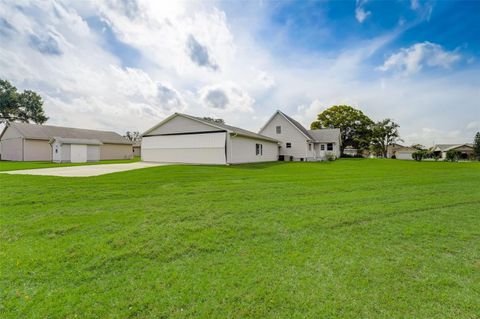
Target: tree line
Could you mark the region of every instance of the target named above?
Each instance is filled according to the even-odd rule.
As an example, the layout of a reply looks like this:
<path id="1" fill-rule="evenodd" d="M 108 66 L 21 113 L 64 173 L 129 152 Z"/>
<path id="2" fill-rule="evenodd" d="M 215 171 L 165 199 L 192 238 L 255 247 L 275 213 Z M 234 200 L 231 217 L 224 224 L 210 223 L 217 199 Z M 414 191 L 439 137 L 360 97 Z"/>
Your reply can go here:
<path id="1" fill-rule="evenodd" d="M 378 156 L 387 157 L 388 146 L 400 141 L 402 141 L 398 130 L 400 126 L 391 119 L 387 118 L 377 122 L 375 122 L 361 111 L 350 106 L 346 105 L 335 105 L 318 114 L 317 119 L 311 123 L 311 129 L 332 128 L 338 128 L 341 132 L 341 152 L 343 155 L 345 147 L 350 146 L 358 150 L 359 153 L 366 151 L 370 151 Z"/>

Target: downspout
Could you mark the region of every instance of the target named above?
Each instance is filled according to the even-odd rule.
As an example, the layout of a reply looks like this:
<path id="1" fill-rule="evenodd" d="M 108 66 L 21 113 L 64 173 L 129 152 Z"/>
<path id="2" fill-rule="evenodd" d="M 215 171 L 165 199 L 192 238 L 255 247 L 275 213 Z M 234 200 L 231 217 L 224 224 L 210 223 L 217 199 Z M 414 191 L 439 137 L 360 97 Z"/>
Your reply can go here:
<path id="1" fill-rule="evenodd" d="M 26 139 L 22 138 L 22 161 L 25 161 L 25 156 L 24 152 L 25 154 L 24 145 L 25 144 L 24 141 Z"/>
<path id="2" fill-rule="evenodd" d="M 231 138 L 232 136 L 229 135 L 230 139 L 230 160 L 232 160 L 233 153 L 232 152 Z M 239 134 L 238 133 L 234 133 L 233 137 L 235 137 Z"/>

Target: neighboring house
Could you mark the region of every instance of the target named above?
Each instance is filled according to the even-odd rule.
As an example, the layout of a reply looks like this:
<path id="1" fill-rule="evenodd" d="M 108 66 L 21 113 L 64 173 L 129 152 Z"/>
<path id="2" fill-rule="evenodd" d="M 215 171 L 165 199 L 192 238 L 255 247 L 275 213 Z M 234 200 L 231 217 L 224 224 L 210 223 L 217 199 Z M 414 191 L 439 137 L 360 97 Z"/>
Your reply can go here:
<path id="1" fill-rule="evenodd" d="M 314 161 L 325 160 L 329 154 L 337 158 L 340 157 L 341 135 L 339 129 L 326 129 L 308 130 L 295 120 L 280 111 L 276 111 L 258 133 L 280 141 L 279 160 L 294 161 Z"/>
<path id="2" fill-rule="evenodd" d="M 392 158 L 395 156 L 396 159 L 409 160 L 413 160 L 412 154 L 416 151 L 417 151 L 417 149 L 399 144 L 394 143 L 394 144 L 389 145 L 387 148 L 387 158 Z"/>
<path id="3" fill-rule="evenodd" d="M 125 138 L 115 132 L 63 127 L 12 122 L 7 124 L 0 136 L 0 147 L 2 156 L 1 160 L 20 161 L 53 161 L 53 149 L 49 142 L 55 138 L 89 140 L 97 140 L 102 143 L 99 147 L 100 149 L 100 160 L 128 159 L 132 158 L 132 143 Z"/>
<path id="4" fill-rule="evenodd" d="M 142 134 L 141 155 L 143 161 L 181 163 L 206 164 L 230 164 L 274 161 L 278 161 L 278 141 L 274 139 L 239 128 L 180 113 L 175 113 Z"/>
<path id="5" fill-rule="evenodd" d="M 358 155 L 358 151 L 357 149 L 352 147 L 353 146 L 348 146 L 344 149 L 343 153 L 346 155 L 351 156 L 356 156 Z"/>
<path id="6" fill-rule="evenodd" d="M 137 141 L 133 141 L 132 148 L 133 146 L 133 156 L 136 157 L 140 157 L 141 155 L 141 140 L 135 140 Z"/>
<path id="7" fill-rule="evenodd" d="M 445 160 L 447 152 L 451 150 L 459 151 L 461 153 L 461 157 L 462 159 L 466 159 L 473 158 L 474 156 L 474 145 L 471 143 L 467 143 L 463 144 L 436 144 L 432 149 L 433 153 L 437 156 Z"/>
<path id="8" fill-rule="evenodd" d="M 69 162 L 74 163 L 91 162 L 95 162 L 100 160 L 100 148 L 103 143 L 96 139 L 84 139 L 68 138 L 54 137 L 48 142 L 51 144 L 53 153 L 52 157 L 53 157 L 52 161 L 58 163 Z"/>

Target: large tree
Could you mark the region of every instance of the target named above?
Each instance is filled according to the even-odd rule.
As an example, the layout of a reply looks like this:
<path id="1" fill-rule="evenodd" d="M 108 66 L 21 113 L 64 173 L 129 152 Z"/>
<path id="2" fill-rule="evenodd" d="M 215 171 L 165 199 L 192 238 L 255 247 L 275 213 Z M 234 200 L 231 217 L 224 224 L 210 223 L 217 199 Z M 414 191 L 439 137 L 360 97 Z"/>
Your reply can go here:
<path id="1" fill-rule="evenodd" d="M 142 137 L 140 133 L 141 132 L 136 131 L 130 132 L 132 131 L 127 131 L 124 136 L 125 137 L 130 141 L 133 142 L 140 141 Z"/>
<path id="2" fill-rule="evenodd" d="M 474 152 L 476 157 L 480 162 L 480 132 L 477 132 L 474 139 Z"/>
<path id="3" fill-rule="evenodd" d="M 387 157 L 387 150 L 388 146 L 398 141 L 401 141 L 400 136 L 398 131 L 399 125 L 391 120 L 387 118 L 374 124 L 372 128 L 371 142 L 372 148 L 375 152 L 383 157 Z"/>
<path id="4" fill-rule="evenodd" d="M 33 91 L 29 90 L 24 90 L 22 93 L 18 92 L 16 87 L 6 80 L 0 80 L 0 123 L 10 121 L 33 122 L 39 124 L 45 123 L 48 119 L 43 110 L 43 101 L 40 95 Z"/>
<path id="5" fill-rule="evenodd" d="M 317 120 L 311 123 L 311 129 L 330 128 L 339 128 L 341 132 L 341 137 L 342 141 L 341 150 L 342 154 L 345 147 L 351 146 L 359 150 L 363 150 L 368 148 L 370 143 L 372 125 L 374 124 L 372 120 L 361 111 L 350 106 L 344 105 L 335 105 L 317 115 Z"/>

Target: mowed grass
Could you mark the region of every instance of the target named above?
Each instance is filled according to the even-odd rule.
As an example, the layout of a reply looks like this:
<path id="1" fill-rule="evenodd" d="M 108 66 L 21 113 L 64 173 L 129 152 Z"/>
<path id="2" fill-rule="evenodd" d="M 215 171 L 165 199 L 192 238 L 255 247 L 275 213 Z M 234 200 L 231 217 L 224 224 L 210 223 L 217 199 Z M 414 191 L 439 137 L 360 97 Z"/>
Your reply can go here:
<path id="1" fill-rule="evenodd" d="M 37 162 L 34 161 L 30 162 L 0 161 L 0 171 L 22 170 L 27 169 L 47 168 L 62 167 L 72 166 L 89 165 L 108 164 L 112 164 L 131 163 L 140 161 L 140 157 L 135 157 L 131 159 L 121 160 L 105 160 L 96 162 L 78 163 L 59 163 L 47 162 L 43 161 Z"/>
<path id="2" fill-rule="evenodd" d="M 480 163 L 417 162 L 388 160 L 340 160 L 332 163 L 280 163 L 232 166 L 165 166 L 87 178 L 67 178 L 0 174 L 1 198 L 0 218 L 1 318 L 480 318 Z"/>

